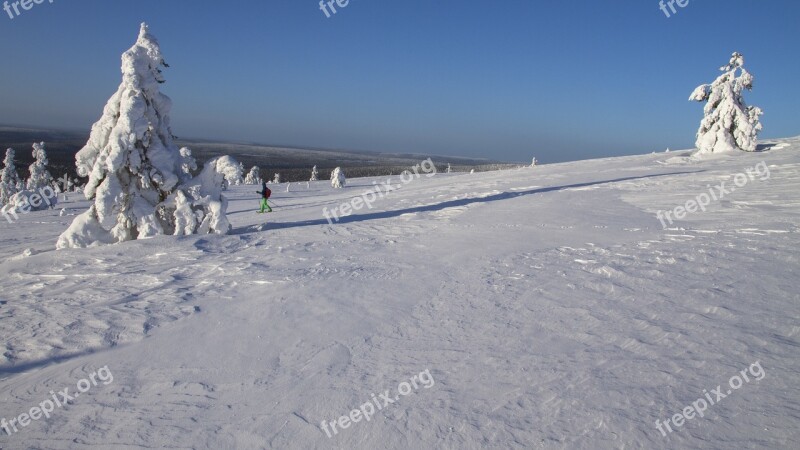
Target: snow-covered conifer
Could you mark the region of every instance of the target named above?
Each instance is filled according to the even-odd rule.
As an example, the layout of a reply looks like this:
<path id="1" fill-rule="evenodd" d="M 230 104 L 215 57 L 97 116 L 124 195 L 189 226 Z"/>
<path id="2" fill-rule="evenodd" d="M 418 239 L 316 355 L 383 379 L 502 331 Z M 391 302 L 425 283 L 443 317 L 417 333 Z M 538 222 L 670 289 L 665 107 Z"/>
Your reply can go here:
<path id="1" fill-rule="evenodd" d="M 331 175 L 331 184 L 333 188 L 344 188 L 346 184 L 346 179 L 344 171 L 340 167 L 336 167 Z"/>
<path id="2" fill-rule="evenodd" d="M 451 173 L 452 171 L 450 163 L 449 162 L 446 169 L 446 173 Z"/>
<path id="3" fill-rule="evenodd" d="M 12 196 L 19 191 L 18 187 L 19 179 L 14 162 L 15 153 L 13 149 L 9 148 L 6 152 L 5 158 L 3 162 L 4 166 L 0 175 L 0 207 L 9 203 Z"/>
<path id="4" fill-rule="evenodd" d="M 205 163 L 202 171 L 199 175 L 183 185 L 163 203 L 161 213 L 171 226 L 165 232 L 175 235 L 204 234 L 226 234 L 230 231 L 231 227 L 226 215 L 228 202 L 222 192 L 226 186 L 241 178 L 240 164 L 233 158 L 227 155 L 215 158 Z"/>
<path id="5" fill-rule="evenodd" d="M 280 184 L 281 182 L 281 178 L 280 173 L 275 173 L 274 178 L 272 182 L 274 184 Z"/>
<path id="6" fill-rule="evenodd" d="M 181 181 L 186 181 L 191 179 L 193 171 L 197 170 L 197 164 L 195 159 L 192 155 L 192 150 L 187 147 L 183 147 L 180 149 L 180 153 L 182 160 L 181 167 L 181 171 L 183 176 Z"/>
<path id="7" fill-rule="evenodd" d="M 318 181 L 318 172 L 316 164 L 314 167 L 313 165 L 310 181 Z"/>
<path id="8" fill-rule="evenodd" d="M 240 176 L 237 180 L 236 179 L 234 185 L 240 185 L 245 184 L 244 181 L 244 179 Z M 244 176 L 244 171 L 245 171 L 243 163 L 240 162 L 239 165 L 239 173 L 243 175 L 242 176 Z"/>
<path id="9" fill-rule="evenodd" d="M 91 204 L 86 212 L 76 217 L 69 228 L 59 237 L 57 248 L 79 247 L 151 237 L 162 234 L 211 233 L 228 233 L 230 226 L 225 215 L 227 202 L 221 192 L 224 184 L 234 182 L 241 174 L 238 163 L 230 157 L 215 158 L 204 165 L 203 171 L 195 179 L 188 173 L 193 165 L 189 152 L 181 152 L 174 142 L 169 119 L 171 100 L 159 91 L 160 84 L 165 82 L 160 68 L 168 67 L 163 58 L 157 40 L 150 34 L 146 24 L 142 24 L 137 42 L 122 55 L 122 81 L 117 91 L 107 102 L 101 118 L 93 125 L 89 140 L 76 156 L 78 175 L 90 177 L 83 190 Z"/>
<path id="10" fill-rule="evenodd" d="M 729 63 L 719 69 L 723 72 L 712 84 L 705 84 L 696 88 L 689 100 L 707 103 L 704 108 L 704 116 L 697 134 L 696 146 L 699 154 L 727 152 L 738 150 L 755 151 L 757 146 L 757 136 L 762 128 L 759 118 L 763 113 L 759 107 L 746 106 L 742 94 L 744 89 L 752 90 L 754 78 L 743 66 L 745 57 L 738 53 L 733 53 Z"/>
<path id="11" fill-rule="evenodd" d="M 260 168 L 257 166 L 253 166 L 245 178 L 244 184 L 249 185 L 262 185 L 262 180 L 260 176 Z"/>
<path id="12" fill-rule="evenodd" d="M 27 190 L 34 191 L 40 188 L 50 185 L 53 179 L 47 168 L 48 161 L 45 151 L 45 143 L 43 142 L 33 144 L 33 155 L 34 161 L 29 167 L 30 176 L 27 181 Z"/>

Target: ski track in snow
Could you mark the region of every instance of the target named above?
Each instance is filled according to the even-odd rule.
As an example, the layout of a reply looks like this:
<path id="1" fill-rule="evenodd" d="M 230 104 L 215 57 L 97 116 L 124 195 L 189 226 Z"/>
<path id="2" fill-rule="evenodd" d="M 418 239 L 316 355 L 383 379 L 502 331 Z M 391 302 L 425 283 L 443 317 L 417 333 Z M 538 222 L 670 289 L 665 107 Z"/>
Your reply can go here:
<path id="1" fill-rule="evenodd" d="M 797 448 L 800 444 L 800 295 L 797 290 L 800 201 L 800 140 L 784 140 L 767 152 L 692 163 L 679 153 L 604 159 L 478 174 L 442 174 L 413 181 L 331 227 L 322 216 L 322 207 L 333 208 L 371 188 L 374 179 L 351 179 L 346 189 L 334 190 L 322 181 L 289 193 L 275 188 L 275 214 L 254 215 L 257 199 L 249 185 L 228 191 L 233 235 L 167 237 L 83 250 L 54 251 L 55 240 L 73 217 L 58 217 L 58 210 L 31 213 L 14 224 L 0 223 L 1 317 L 4 342 L 0 379 L 3 418 L 12 418 L 106 364 L 114 375 L 113 383 L 96 386 L 69 405 L 9 436 L 0 433 L 1 448 L 574 448 Z M 670 209 L 763 160 L 770 165 L 771 179 L 753 182 L 701 212 L 663 230 L 654 212 Z M 758 360 L 767 376 L 744 386 L 665 438 L 654 427 Z M 320 428 L 320 421 L 331 421 L 429 368 L 436 384 L 419 389 L 329 439 Z M 75 214 L 87 203 L 73 201 L 64 205 Z"/>

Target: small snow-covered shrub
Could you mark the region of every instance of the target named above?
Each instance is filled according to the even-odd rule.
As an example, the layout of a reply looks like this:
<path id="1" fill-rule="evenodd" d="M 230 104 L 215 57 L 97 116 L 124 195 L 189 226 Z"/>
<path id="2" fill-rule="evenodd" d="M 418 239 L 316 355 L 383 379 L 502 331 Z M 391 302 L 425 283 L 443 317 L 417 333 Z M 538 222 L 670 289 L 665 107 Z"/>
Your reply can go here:
<path id="1" fill-rule="evenodd" d="M 333 171 L 331 175 L 331 184 L 333 188 L 344 188 L 346 184 L 346 179 L 344 171 L 340 167 L 336 167 Z"/>

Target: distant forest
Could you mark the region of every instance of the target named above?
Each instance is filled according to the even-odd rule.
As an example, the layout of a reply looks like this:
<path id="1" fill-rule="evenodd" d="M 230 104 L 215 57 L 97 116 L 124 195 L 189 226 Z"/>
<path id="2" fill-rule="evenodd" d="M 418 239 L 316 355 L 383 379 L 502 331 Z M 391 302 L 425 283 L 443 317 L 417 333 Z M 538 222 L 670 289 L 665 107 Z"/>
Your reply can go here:
<path id="1" fill-rule="evenodd" d="M 247 143 L 231 143 L 176 139 L 177 146 L 191 148 L 201 170 L 203 162 L 217 156 L 228 154 L 244 165 L 246 174 L 252 166 L 258 165 L 264 180 L 273 180 L 275 173 L 280 173 L 282 182 L 296 182 L 309 180 L 312 167 L 317 165 L 320 179 L 329 179 L 331 171 L 336 167 L 342 167 L 348 177 L 360 177 L 397 175 L 429 157 L 413 154 L 391 154 L 357 151 L 276 147 Z M 77 178 L 74 155 L 87 143 L 89 135 L 65 131 L 43 130 L 12 127 L 0 127 L 0 160 L 5 153 L 3 149 L 12 148 L 16 151 L 15 162 L 17 170 L 23 179 L 28 177 L 28 167 L 33 161 L 31 149 L 34 142 L 44 141 L 49 162 L 48 167 L 51 174 L 58 179 L 67 173 L 72 179 Z M 485 171 L 517 167 L 520 165 L 494 161 L 455 157 L 432 156 L 439 172 L 444 172 L 449 163 L 453 172 Z"/>

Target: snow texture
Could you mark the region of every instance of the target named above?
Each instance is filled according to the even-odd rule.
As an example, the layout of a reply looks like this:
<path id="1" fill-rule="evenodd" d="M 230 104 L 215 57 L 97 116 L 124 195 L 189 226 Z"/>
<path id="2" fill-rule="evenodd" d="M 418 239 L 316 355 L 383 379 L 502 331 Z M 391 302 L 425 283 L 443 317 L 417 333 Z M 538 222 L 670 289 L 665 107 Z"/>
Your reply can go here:
<path id="1" fill-rule="evenodd" d="M 693 160 L 686 151 L 541 165 L 537 168 L 419 178 L 330 226 L 322 215 L 387 178 L 351 178 L 345 191 L 313 182 L 310 190 L 273 193 L 279 206 L 268 218 L 251 212 L 259 200 L 251 186 L 232 187 L 226 194 L 232 231 L 227 235 L 164 236 L 117 245 L 53 251 L 53 244 L 71 218 L 53 210 L 30 212 L 12 224 L 0 220 L 1 318 L 0 395 L 5 419 L 20 415 L 66 387 L 75 392 L 76 381 L 107 365 L 114 382 L 94 387 L 69 405 L 11 435 L 0 434 L 3 449 L 144 448 L 321 448 L 546 448 L 597 449 L 642 448 L 800 448 L 798 425 L 800 406 L 800 296 L 798 288 L 800 232 L 800 139 L 761 142 L 761 153 L 732 152 L 711 160 Z M 772 177 L 756 180 L 664 230 L 655 215 L 688 200 L 764 160 Z M 406 396 L 330 438 L 319 428 L 428 368 L 436 384 Z M 758 360 L 767 376 L 748 383 L 665 437 L 654 427 Z M 202 170 L 218 194 L 231 161 L 217 161 Z M 79 226 L 91 243 L 104 239 L 106 229 Z M 74 198 L 62 207 L 80 213 L 94 203 Z M 183 211 L 194 198 L 175 199 Z"/>
<path id="2" fill-rule="evenodd" d="M 713 160 L 692 160 L 686 151 L 583 161 L 501 171 L 419 178 L 331 226 L 321 214 L 386 181 L 386 177 L 349 179 L 347 191 L 313 183 L 311 189 L 273 193 L 280 206 L 265 225 L 263 216 L 251 213 L 259 198 L 248 185 L 227 190 L 232 230 L 228 235 L 161 237 L 110 246 L 53 251 L 53 244 L 70 219 L 51 209 L 22 215 L 16 224 L 0 221 L 1 333 L 0 395 L 5 419 L 20 414 L 91 373 L 106 365 L 114 375 L 113 383 L 94 387 L 67 406 L 11 435 L 0 434 L 3 449 L 142 448 L 459 448 L 563 448 L 586 449 L 651 448 L 799 448 L 800 374 L 800 297 L 797 287 L 800 210 L 800 139 L 761 142 L 762 153 L 727 153 Z M 764 160 L 772 177 L 753 182 L 665 230 L 654 215 L 688 200 Z M 416 391 L 330 438 L 319 428 L 322 421 L 333 421 L 427 368 L 436 385 Z M 758 360 L 767 375 L 749 382 L 665 438 L 655 426 Z M 194 190 L 215 198 L 235 161 L 217 160 L 203 168 Z M 77 226 L 91 243 L 111 236 L 92 222 Z M 191 196 L 177 192 L 175 203 L 191 229 Z M 62 206 L 71 211 L 84 211 L 95 203 L 76 199 Z"/>

